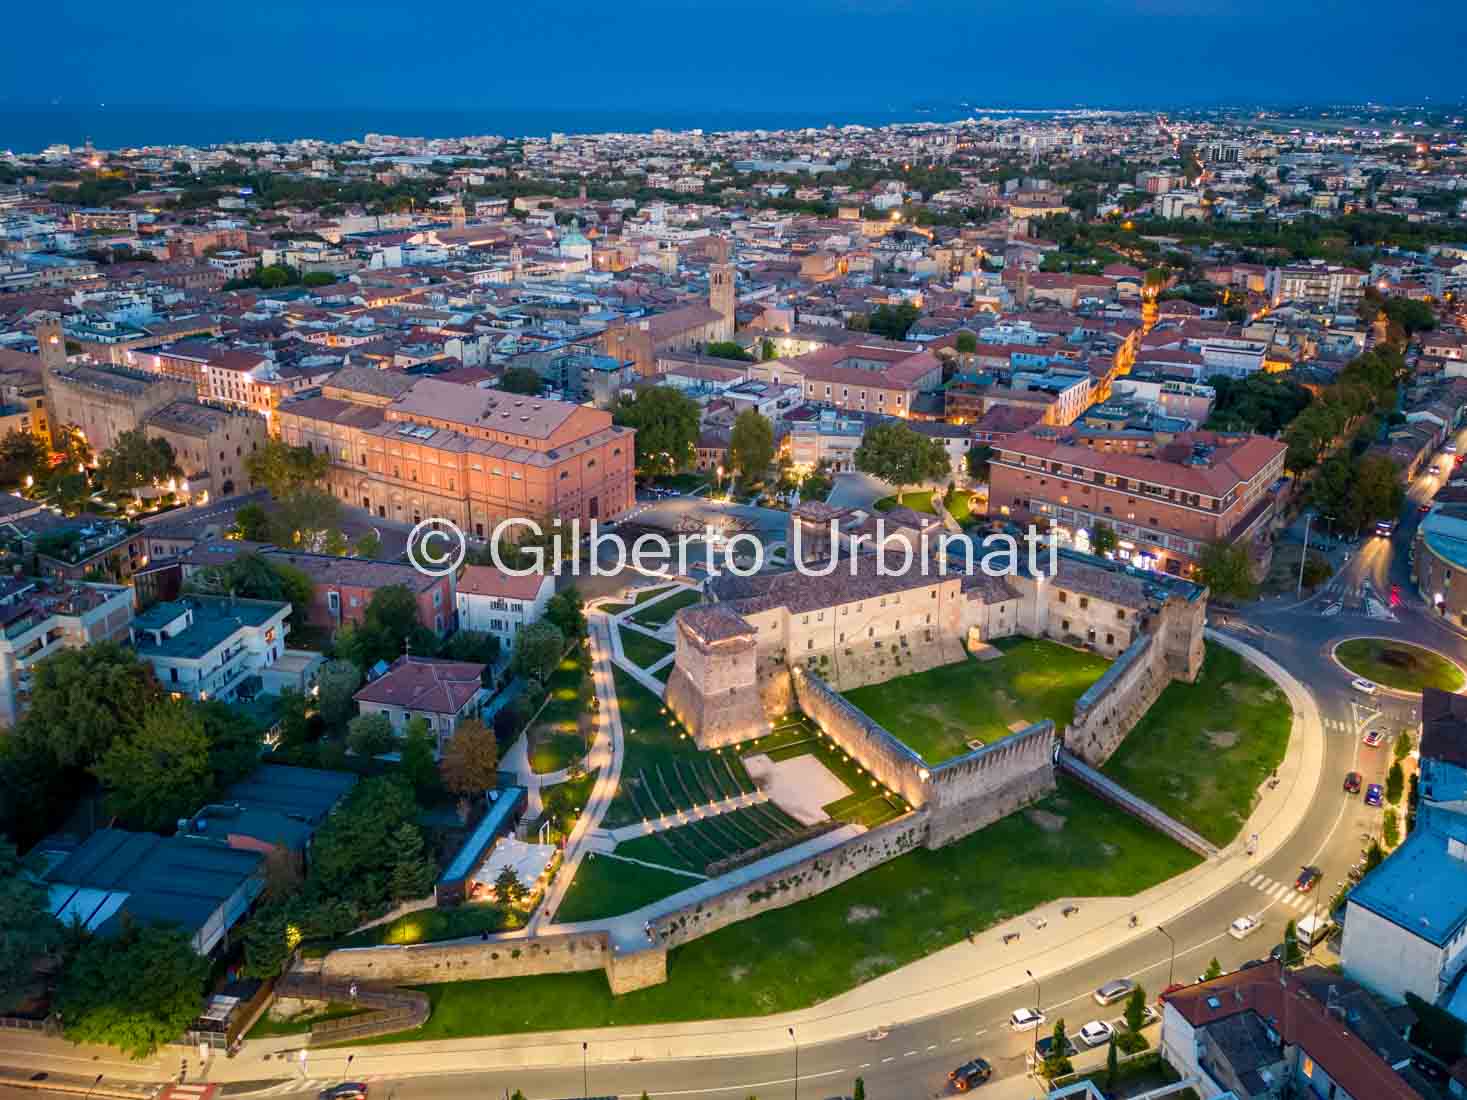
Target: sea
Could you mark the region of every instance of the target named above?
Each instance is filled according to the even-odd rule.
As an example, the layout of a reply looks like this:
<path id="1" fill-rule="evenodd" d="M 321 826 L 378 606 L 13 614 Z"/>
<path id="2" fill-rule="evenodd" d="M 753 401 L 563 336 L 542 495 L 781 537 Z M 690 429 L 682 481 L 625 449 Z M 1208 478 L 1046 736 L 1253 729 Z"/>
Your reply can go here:
<path id="1" fill-rule="evenodd" d="M 271 140 L 316 139 L 333 142 L 363 138 L 369 133 L 407 137 L 442 138 L 495 135 L 509 138 L 563 133 L 648 132 L 656 129 L 721 131 L 736 130 L 778 130 L 858 124 L 870 126 L 922 122 L 949 122 L 982 115 L 997 117 L 1012 114 L 1042 116 L 1051 112 L 962 106 L 873 110 L 738 110 L 695 112 L 684 109 L 632 111 L 582 110 L 464 110 L 227 108 L 194 110 L 106 105 L 15 107 L 0 104 L 0 151 L 34 154 L 55 143 L 79 147 L 89 141 L 99 150 L 161 145 L 205 146 Z"/>

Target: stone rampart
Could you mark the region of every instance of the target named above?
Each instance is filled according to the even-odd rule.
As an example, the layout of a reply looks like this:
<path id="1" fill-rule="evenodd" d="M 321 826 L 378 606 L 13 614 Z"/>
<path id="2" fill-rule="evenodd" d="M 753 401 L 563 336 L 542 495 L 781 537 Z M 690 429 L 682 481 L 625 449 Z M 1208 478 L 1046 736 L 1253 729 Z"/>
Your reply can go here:
<path id="1" fill-rule="evenodd" d="M 333 951 L 322 960 L 322 977 L 382 981 L 407 985 L 467 980 L 515 977 L 594 970 L 608 966 L 609 948 L 606 932 L 588 932 L 493 940 L 488 942 L 446 943 L 343 949 Z"/>
<path id="2" fill-rule="evenodd" d="M 818 674 L 802 669 L 793 674 L 794 696 L 801 710 L 845 751 L 883 785 L 899 795 L 910 805 L 920 809 L 926 804 L 929 794 L 925 778 L 929 771 L 921 757 L 896 737 L 833 689 Z"/>
<path id="3" fill-rule="evenodd" d="M 928 847 L 936 848 L 974 832 L 1047 795 L 1055 788 L 1053 757 L 1055 734 L 1053 722 L 1045 720 L 1003 739 L 932 768 L 926 785 L 929 795 L 926 808 L 929 819 Z"/>

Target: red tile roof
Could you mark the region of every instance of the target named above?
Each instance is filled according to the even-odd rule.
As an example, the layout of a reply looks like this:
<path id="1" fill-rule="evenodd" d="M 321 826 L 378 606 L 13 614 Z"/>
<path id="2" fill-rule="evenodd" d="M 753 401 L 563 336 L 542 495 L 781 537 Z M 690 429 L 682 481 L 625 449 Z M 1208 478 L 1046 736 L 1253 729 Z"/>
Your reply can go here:
<path id="1" fill-rule="evenodd" d="M 451 661 L 405 655 L 395 662 L 387 673 L 358 690 L 353 697 L 357 701 L 401 707 L 408 710 L 451 715 L 458 714 L 482 687 L 481 678 L 485 664 Z"/>

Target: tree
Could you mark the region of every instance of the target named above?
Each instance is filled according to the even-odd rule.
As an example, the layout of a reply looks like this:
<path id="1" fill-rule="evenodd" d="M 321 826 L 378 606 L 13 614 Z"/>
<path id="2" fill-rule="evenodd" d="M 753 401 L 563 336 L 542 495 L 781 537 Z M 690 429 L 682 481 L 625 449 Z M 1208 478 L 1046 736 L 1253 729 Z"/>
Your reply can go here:
<path id="1" fill-rule="evenodd" d="M 574 585 L 563 591 L 554 595 L 549 599 L 543 616 L 544 620 L 557 627 L 566 639 L 577 639 L 585 636 L 586 630 L 586 620 L 584 612 L 585 599 Z"/>
<path id="2" fill-rule="evenodd" d="M 899 497 L 903 486 L 938 480 L 950 474 L 950 464 L 946 450 L 939 441 L 920 434 L 902 423 L 893 421 L 881 424 L 867 430 L 854 455 L 856 468 L 893 484 Z"/>
<path id="3" fill-rule="evenodd" d="M 23 874 L 15 846 L 7 839 L 0 837 L 0 1012 L 8 1012 L 16 1006 L 33 979 L 33 963 L 62 940 L 62 927 L 50 913 L 46 887 L 38 880 Z"/>
<path id="4" fill-rule="evenodd" d="M 197 809 L 212 791 L 209 745 L 201 719 L 191 706 L 181 701 L 160 704 L 149 710 L 136 730 L 126 731 L 116 738 L 92 770 L 107 790 L 107 809 L 139 830 L 160 830 Z"/>
<path id="5" fill-rule="evenodd" d="M 852 1095 L 852 1100 L 866 1100 L 866 1092 L 863 1077 L 857 1076 L 854 1081 Z"/>
<path id="6" fill-rule="evenodd" d="M 184 932 L 157 926 L 126 926 L 116 937 L 98 937 L 86 942 L 64 974 L 55 999 L 55 1009 L 64 1020 L 65 1036 L 73 1042 L 109 1044 L 138 1059 L 152 1055 L 159 1047 L 179 1037 L 201 1010 L 210 962 L 195 952 Z"/>
<path id="7" fill-rule="evenodd" d="M 336 653 L 367 671 L 380 660 L 391 663 L 408 651 L 421 655 L 431 655 L 438 647 L 438 638 L 419 622 L 417 596 L 404 585 L 389 585 L 375 591 L 359 624 L 348 624 L 339 629 L 336 638 Z"/>
<path id="8" fill-rule="evenodd" d="M 1408 730 L 1402 729 L 1393 746 L 1393 758 L 1398 761 L 1404 759 L 1410 755 L 1414 745 L 1412 737 Z"/>
<path id="9" fill-rule="evenodd" d="M 1400 841 L 1399 820 L 1395 810 L 1389 808 L 1384 811 L 1382 822 L 1382 839 L 1386 848 L 1395 848 Z"/>
<path id="10" fill-rule="evenodd" d="M 208 748 L 208 760 L 215 790 L 222 790 L 246 777 L 258 767 L 263 744 L 263 732 L 259 724 L 234 705 L 212 699 L 196 705 L 194 709 L 201 723 Z"/>
<path id="11" fill-rule="evenodd" d="M 100 480 L 107 491 L 115 495 L 130 492 L 138 494 L 142 489 L 182 475 L 171 444 L 164 438 L 149 438 L 142 428 L 121 432 L 112 446 L 102 454 L 99 469 Z"/>
<path id="12" fill-rule="evenodd" d="M 7 485 L 21 484 L 27 476 L 34 482 L 44 481 L 50 470 L 50 453 L 44 441 L 32 431 L 12 429 L 0 441 L 0 481 Z"/>
<path id="13" fill-rule="evenodd" d="M 344 556 L 349 548 L 340 529 L 341 507 L 336 497 L 324 489 L 307 485 L 276 499 L 275 510 L 271 513 L 268 528 L 271 541 L 279 545 L 299 548 L 308 552 Z"/>
<path id="14" fill-rule="evenodd" d="M 460 630 L 440 644 L 438 656 L 457 661 L 485 664 L 485 668 L 481 678 L 487 688 L 491 686 L 493 677 L 492 666 L 499 656 L 500 642 L 497 636 L 488 633 Z"/>
<path id="15" fill-rule="evenodd" d="M 439 784 L 437 764 L 435 759 L 436 739 L 430 729 L 427 720 L 421 716 L 415 716 L 407 725 L 400 754 L 400 773 L 413 788 L 420 803 L 427 802 Z"/>
<path id="16" fill-rule="evenodd" d="M 193 573 L 184 587 L 186 592 L 209 595 L 231 595 L 243 598 L 282 601 L 292 603 L 292 615 L 298 620 L 304 619 L 314 591 L 313 583 L 305 573 L 295 567 L 254 552 L 240 555 L 226 565 L 205 567 Z"/>
<path id="17" fill-rule="evenodd" d="M 360 714 L 348 722 L 347 743 L 351 750 L 359 756 L 371 758 L 391 751 L 395 740 L 391 723 L 385 714 L 378 713 Z"/>
<path id="18" fill-rule="evenodd" d="M 543 384 L 543 380 L 539 373 L 529 367 L 512 367 L 503 372 L 497 388 L 513 394 L 532 396 L 540 394 Z"/>
<path id="19" fill-rule="evenodd" d="M 403 823 L 411 823 L 419 811 L 411 789 L 398 777 L 382 776 L 361 780 L 317 831 L 312 850 L 312 885 L 326 898 L 337 897 L 362 909 L 384 904 L 387 898 L 386 879 L 399 854 L 393 845 L 394 835 Z"/>
<path id="20" fill-rule="evenodd" d="M 1385 853 L 1378 841 L 1372 841 L 1365 855 L 1364 866 L 1364 873 L 1367 874 L 1372 871 L 1384 861 Z"/>
<path id="21" fill-rule="evenodd" d="M 961 331 L 956 335 L 955 344 L 955 349 L 959 354 L 970 355 L 977 352 L 977 338 L 974 333 L 967 331 Z"/>
<path id="22" fill-rule="evenodd" d="M 1112 1034 L 1108 1046 L 1106 1061 L 1105 1078 L 1106 1083 L 1105 1089 L 1108 1093 L 1116 1088 L 1119 1072 L 1119 1059 L 1118 1048 L 1114 1034 Z"/>
<path id="23" fill-rule="evenodd" d="M 1211 980 L 1221 976 L 1223 972 L 1220 962 L 1215 956 L 1210 961 L 1203 975 L 1204 980 Z"/>
<path id="24" fill-rule="evenodd" d="M 230 533 L 239 539 L 255 542 L 266 542 L 270 540 L 269 515 L 261 505 L 252 502 L 237 509 Z"/>
<path id="25" fill-rule="evenodd" d="M 904 302 L 894 306 L 882 304 L 869 314 L 867 331 L 894 340 L 902 340 L 921 314 L 918 308 L 910 303 Z"/>
<path id="26" fill-rule="evenodd" d="M 522 902 L 528 892 L 513 866 L 506 865 L 495 879 L 495 895 L 497 900 L 508 906 L 514 906 Z"/>
<path id="27" fill-rule="evenodd" d="M 653 386 L 640 389 L 634 397 L 623 396 L 614 410 L 615 424 L 636 429 L 636 462 L 639 473 L 646 477 L 670 474 L 691 464 L 700 424 L 701 410 L 695 401 L 678 390 L 663 386 Z"/>
<path id="28" fill-rule="evenodd" d="M 436 875 L 434 866 L 424 854 L 422 835 L 417 826 L 409 821 L 403 821 L 391 836 L 392 862 L 390 877 L 391 896 L 398 901 L 422 898 L 431 892 Z"/>
<path id="29" fill-rule="evenodd" d="M 770 361 L 777 357 L 776 349 L 773 340 L 767 336 L 762 339 L 760 346 L 760 359 L 763 361 Z"/>
<path id="30" fill-rule="evenodd" d="M 1219 540 L 1206 544 L 1200 556 L 1198 566 L 1198 577 L 1216 596 L 1229 597 L 1240 600 L 1251 598 L 1255 589 L 1251 571 L 1251 563 L 1246 549 Z"/>
<path id="31" fill-rule="evenodd" d="M 555 625 L 546 620 L 520 628 L 517 633 L 511 667 L 515 673 L 542 684 L 547 680 L 559 662 L 565 650 L 565 637 Z"/>
<path id="32" fill-rule="evenodd" d="M 1144 988 L 1138 985 L 1128 997 L 1124 1012 L 1124 1019 L 1128 1030 L 1134 1034 L 1140 1034 L 1145 1022 L 1146 997 Z"/>
<path id="33" fill-rule="evenodd" d="M 268 489 L 272 496 L 279 500 L 301 489 L 319 485 L 325 478 L 330 466 L 329 455 L 306 446 L 293 446 L 278 440 L 271 440 L 263 447 L 246 457 L 245 466 L 252 482 Z"/>
<path id="34" fill-rule="evenodd" d="M 965 457 L 965 463 L 968 476 L 975 481 L 986 482 L 990 475 L 990 467 L 993 451 L 991 446 L 984 444 L 975 444 L 970 448 Z"/>
<path id="35" fill-rule="evenodd" d="M 1110 525 L 1103 523 L 1096 523 L 1090 532 L 1090 543 L 1091 551 L 1097 555 L 1103 555 L 1114 550 L 1117 544 L 1117 537 L 1115 531 Z"/>
<path id="36" fill-rule="evenodd" d="M 775 447 L 773 427 L 769 420 L 752 408 L 739 413 L 733 425 L 729 445 L 729 459 L 731 464 L 746 481 L 762 480 L 775 456 Z"/>
<path id="37" fill-rule="evenodd" d="M 38 750 L 55 766 L 86 768 L 97 762 L 120 733 L 136 729 L 161 694 L 150 668 L 134 651 L 111 642 L 99 642 L 77 649 L 63 649 L 40 661 L 33 667 L 30 707 L 11 735 L 20 745 Z"/>
<path id="38" fill-rule="evenodd" d="M 353 697 L 362 682 L 362 670 L 350 660 L 334 659 L 323 664 L 317 674 L 318 704 L 320 714 L 327 726 L 333 729 L 339 729 L 347 724 L 356 713 L 357 705 Z"/>
<path id="39" fill-rule="evenodd" d="M 1286 966 L 1298 965 L 1303 959 L 1303 953 L 1298 944 L 1296 921 L 1291 919 L 1287 922 L 1283 937 L 1283 958 Z"/>
<path id="40" fill-rule="evenodd" d="M 707 344 L 704 348 L 704 354 L 713 357 L 748 362 L 754 361 L 754 356 L 734 341 L 714 341 Z"/>
<path id="41" fill-rule="evenodd" d="M 1051 1079 L 1072 1072 L 1073 1067 L 1067 1055 L 1069 1043 L 1064 1018 L 1058 1018 L 1055 1023 L 1052 1033 L 1050 1052 L 1044 1060 L 1044 1074 Z"/>
<path id="42" fill-rule="evenodd" d="M 1386 801 L 1392 805 L 1398 804 L 1403 796 L 1405 781 L 1404 774 L 1400 761 L 1394 761 L 1389 769 L 1385 786 L 1385 793 Z"/>
<path id="43" fill-rule="evenodd" d="M 352 544 L 352 555 L 359 558 L 370 559 L 376 559 L 382 553 L 382 545 L 380 537 L 375 530 L 369 530 L 359 537 L 356 542 Z"/>
<path id="44" fill-rule="evenodd" d="M 461 721 L 444 747 L 440 768 L 444 784 L 452 792 L 463 795 L 479 795 L 498 786 L 498 746 L 494 731 L 477 718 Z"/>

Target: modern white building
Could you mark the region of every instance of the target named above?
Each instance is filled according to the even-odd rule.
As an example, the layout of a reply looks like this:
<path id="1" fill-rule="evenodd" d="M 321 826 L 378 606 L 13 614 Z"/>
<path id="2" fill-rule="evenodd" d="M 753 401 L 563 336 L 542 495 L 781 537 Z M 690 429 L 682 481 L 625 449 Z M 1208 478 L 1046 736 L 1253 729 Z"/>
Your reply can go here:
<path id="1" fill-rule="evenodd" d="M 285 653 L 291 604 L 285 602 L 206 596 L 191 596 L 158 604 L 134 618 L 131 628 L 132 642 L 139 655 L 149 662 L 165 690 L 201 701 L 211 699 L 233 700 L 250 677 L 259 677 L 259 688 L 269 690 L 272 669 Z"/>
<path id="2" fill-rule="evenodd" d="M 554 590 L 554 576 L 508 576 L 492 566 L 468 565 L 458 581 L 456 599 L 458 625 L 461 630 L 489 634 L 499 639 L 502 652 L 507 653 L 512 650 L 517 633 L 523 627 L 539 621 Z"/>

